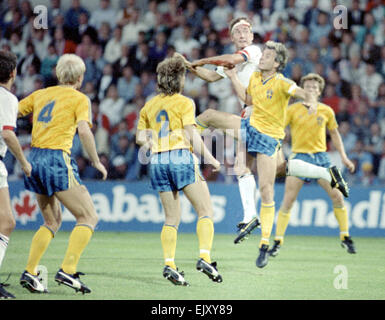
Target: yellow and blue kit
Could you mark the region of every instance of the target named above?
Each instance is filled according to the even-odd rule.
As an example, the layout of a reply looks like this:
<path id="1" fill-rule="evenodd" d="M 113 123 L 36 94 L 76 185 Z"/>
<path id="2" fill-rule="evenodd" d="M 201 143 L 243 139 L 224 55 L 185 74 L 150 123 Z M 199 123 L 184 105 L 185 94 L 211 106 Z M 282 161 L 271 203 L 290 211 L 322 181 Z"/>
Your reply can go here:
<path id="1" fill-rule="evenodd" d="M 59 86 L 56 86 L 36 91 L 24 99 L 19 104 L 19 113 L 23 116 L 33 113 L 33 120 L 32 139 L 31 143 L 32 149 L 29 157 L 32 167 L 32 173 L 30 178 L 25 177 L 25 188 L 36 193 L 51 196 L 56 192 L 65 191 L 81 183 L 76 162 L 69 156 L 77 126 L 80 121 L 86 121 L 92 127 L 92 119 L 91 104 L 89 98 L 80 92 L 70 87 Z"/>
<path id="2" fill-rule="evenodd" d="M 150 169 L 151 185 L 154 190 L 161 191 L 174 191 L 183 189 L 184 187 L 197 181 L 202 178 L 199 167 L 198 159 L 192 154 L 192 147 L 184 131 L 184 127 L 188 125 L 195 125 L 195 105 L 192 100 L 180 94 L 175 94 L 170 96 L 159 94 L 147 102 L 141 110 L 137 130 L 151 130 L 152 134 L 152 152 Z"/>
<path id="3" fill-rule="evenodd" d="M 281 141 L 285 136 L 284 132 L 287 106 L 290 99 L 295 93 L 297 86 L 292 80 L 285 78 L 281 73 L 276 73 L 267 79 L 263 80 L 261 72 L 254 72 L 251 77 L 247 90 L 247 94 L 251 96 L 252 100 L 253 108 L 250 119 L 241 119 L 242 139 L 246 144 L 247 152 L 254 156 L 258 153 L 262 153 L 272 157 L 280 147 Z"/>
<path id="4" fill-rule="evenodd" d="M 300 102 L 289 106 L 286 119 L 286 126 L 290 126 L 292 151 L 291 159 L 299 159 L 318 166 L 329 168 L 331 165 L 329 157 L 326 151 L 327 150 L 326 139 L 326 130 L 333 130 L 338 128 L 334 112 L 331 107 L 321 103 L 318 104 L 316 114 L 309 114 L 307 108 Z M 306 181 L 310 181 L 310 179 L 303 179 Z"/>

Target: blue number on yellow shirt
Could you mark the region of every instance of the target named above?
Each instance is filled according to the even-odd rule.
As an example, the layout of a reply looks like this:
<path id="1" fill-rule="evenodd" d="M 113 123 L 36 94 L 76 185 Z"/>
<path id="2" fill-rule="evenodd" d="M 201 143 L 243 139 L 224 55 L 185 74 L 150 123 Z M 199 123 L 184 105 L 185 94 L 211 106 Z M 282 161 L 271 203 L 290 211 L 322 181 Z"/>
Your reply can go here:
<path id="1" fill-rule="evenodd" d="M 156 120 L 158 123 L 162 123 L 163 122 L 161 129 L 159 132 L 159 133 L 158 137 L 161 138 L 165 137 L 169 135 L 169 118 L 167 113 L 165 110 L 161 110 L 158 114 L 156 118 Z"/>
<path id="2" fill-rule="evenodd" d="M 38 119 L 39 122 L 49 123 L 52 119 L 52 111 L 54 107 L 55 103 L 55 101 L 52 101 L 44 107 L 43 108 L 39 114 Z"/>

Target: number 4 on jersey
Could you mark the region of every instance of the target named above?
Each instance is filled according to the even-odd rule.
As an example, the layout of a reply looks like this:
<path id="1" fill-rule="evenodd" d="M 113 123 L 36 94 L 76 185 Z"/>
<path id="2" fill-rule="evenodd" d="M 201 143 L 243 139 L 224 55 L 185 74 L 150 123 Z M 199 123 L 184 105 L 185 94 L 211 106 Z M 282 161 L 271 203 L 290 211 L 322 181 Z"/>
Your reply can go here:
<path id="1" fill-rule="evenodd" d="M 52 101 L 44 107 L 43 108 L 39 114 L 38 119 L 39 122 L 49 123 L 52 119 L 52 111 L 54 107 L 55 103 L 55 101 Z"/>

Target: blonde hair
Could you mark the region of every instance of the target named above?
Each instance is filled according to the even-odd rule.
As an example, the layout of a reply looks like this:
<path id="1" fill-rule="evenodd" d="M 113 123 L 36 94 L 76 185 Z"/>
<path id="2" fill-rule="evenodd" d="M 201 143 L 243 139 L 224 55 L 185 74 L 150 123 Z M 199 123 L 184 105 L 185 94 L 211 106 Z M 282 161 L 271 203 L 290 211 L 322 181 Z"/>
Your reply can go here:
<path id="1" fill-rule="evenodd" d="M 288 59 L 288 51 L 286 47 L 282 43 L 278 42 L 271 41 L 267 41 L 264 47 L 273 50 L 275 50 L 276 54 L 276 56 L 275 61 L 279 63 L 279 65 L 277 69 L 278 72 L 282 71 L 286 66 Z"/>
<path id="2" fill-rule="evenodd" d="M 168 58 L 158 64 L 157 69 L 157 73 L 158 91 L 163 94 L 168 95 L 172 95 L 176 93 L 180 93 L 182 90 L 182 79 L 185 75 L 186 69 L 184 61 L 181 57 L 171 57 L 173 58 Z"/>
<path id="3" fill-rule="evenodd" d="M 314 73 L 310 73 L 304 76 L 300 79 L 300 87 L 302 87 L 303 89 L 305 81 L 314 80 L 318 82 L 319 86 L 320 93 L 322 93 L 324 89 L 325 85 L 325 81 L 322 76 L 319 75 Z"/>
<path id="4" fill-rule="evenodd" d="M 78 56 L 74 54 L 66 54 L 61 56 L 57 64 L 56 69 L 56 74 L 58 79 L 61 84 L 72 85 L 76 84 L 80 77 L 85 74 L 86 67 L 84 61 Z"/>

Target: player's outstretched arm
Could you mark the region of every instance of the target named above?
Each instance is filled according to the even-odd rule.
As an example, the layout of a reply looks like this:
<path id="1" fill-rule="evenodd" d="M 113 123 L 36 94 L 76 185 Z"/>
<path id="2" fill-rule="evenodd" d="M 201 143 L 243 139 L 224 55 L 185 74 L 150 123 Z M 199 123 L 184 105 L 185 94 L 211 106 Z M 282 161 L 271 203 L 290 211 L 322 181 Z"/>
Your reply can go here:
<path id="1" fill-rule="evenodd" d="M 3 139 L 6 144 L 11 152 L 15 157 L 20 164 L 23 171 L 27 177 L 30 177 L 31 175 L 32 168 L 30 163 L 29 163 L 25 157 L 19 142 L 17 138 L 15 133 L 11 130 L 3 130 L 1 133 Z"/>
<path id="2" fill-rule="evenodd" d="M 104 166 L 100 161 L 99 157 L 97 153 L 94 137 L 92 132 L 87 121 L 80 121 L 78 124 L 78 132 L 80 140 L 83 146 L 90 158 L 92 166 L 96 169 L 102 173 L 103 180 L 106 180 L 107 176 L 107 171 Z"/>
<path id="3" fill-rule="evenodd" d="M 236 54 L 226 54 L 197 60 L 191 63 L 191 65 L 193 68 L 201 66 L 208 64 L 214 65 L 221 66 L 231 69 L 235 67 L 235 65 L 245 62 L 245 58 L 240 54 L 238 53 L 234 53 Z"/>
<path id="4" fill-rule="evenodd" d="M 219 161 L 215 159 L 211 153 L 207 148 L 202 139 L 201 136 L 196 129 L 194 125 L 186 125 L 184 128 L 186 131 L 194 152 L 202 156 L 203 156 L 204 160 L 214 167 L 214 171 L 219 171 L 220 169 L 220 165 Z"/>
<path id="5" fill-rule="evenodd" d="M 174 57 L 177 56 L 182 58 L 184 62 L 187 69 L 195 75 L 204 80 L 208 82 L 214 82 L 224 78 L 214 70 L 207 69 L 203 67 L 192 67 L 192 63 L 187 60 L 182 54 L 178 53 L 174 53 Z"/>
<path id="6" fill-rule="evenodd" d="M 337 128 L 329 131 L 332 142 L 338 152 L 340 153 L 341 159 L 343 163 L 352 174 L 355 170 L 355 166 L 353 162 L 347 157 L 343 143 L 341 137 Z"/>

